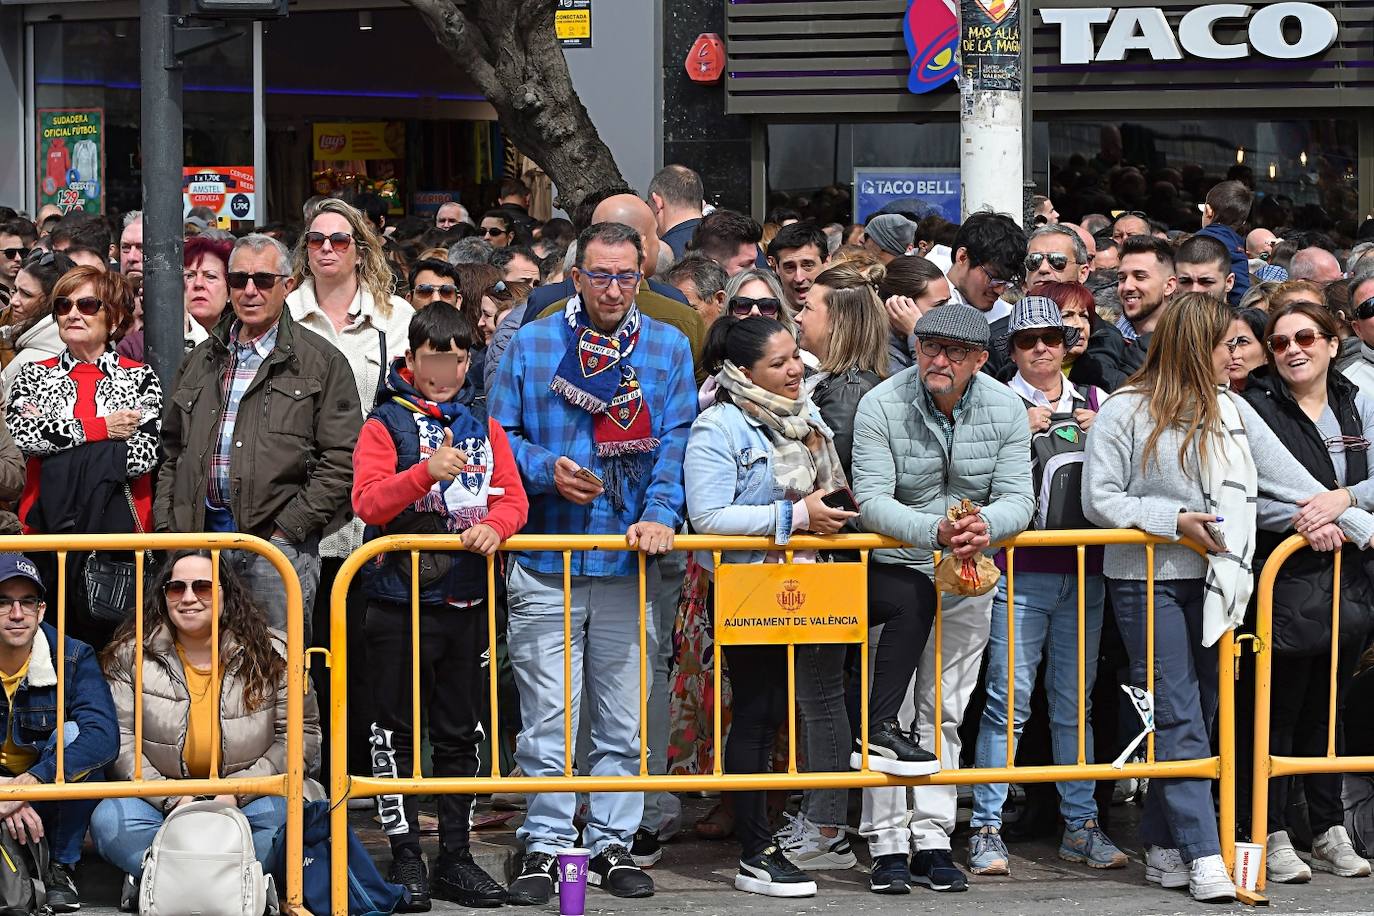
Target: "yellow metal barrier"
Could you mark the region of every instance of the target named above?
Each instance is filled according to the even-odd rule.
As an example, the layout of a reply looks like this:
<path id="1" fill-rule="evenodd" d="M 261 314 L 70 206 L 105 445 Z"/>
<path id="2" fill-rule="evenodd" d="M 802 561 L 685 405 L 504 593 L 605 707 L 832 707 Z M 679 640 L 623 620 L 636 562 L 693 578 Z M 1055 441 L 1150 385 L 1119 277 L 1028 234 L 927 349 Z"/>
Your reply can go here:
<path id="1" fill-rule="evenodd" d="M 869 770 L 867 747 L 862 750 L 862 769 L 843 773 L 798 773 L 794 729 L 790 729 L 787 773 L 723 774 L 719 703 L 715 708 L 713 773 L 692 775 L 649 775 L 644 731 L 648 696 L 645 581 L 646 556 L 638 554 L 640 613 L 640 767 L 637 776 L 574 776 L 571 701 L 571 652 L 564 651 L 564 775 L 512 779 L 500 774 L 499 753 L 491 754 L 491 775 L 466 778 L 421 776 L 420 728 L 412 728 L 412 773 L 410 778 L 355 776 L 336 764 L 330 774 L 333 912 L 346 916 L 347 799 L 376 795 L 517 792 L 631 792 L 715 790 L 729 791 L 1120 779 L 1125 778 L 1205 778 L 1221 780 L 1220 842 L 1228 870 L 1234 863 L 1235 804 L 1234 705 L 1234 642 L 1229 630 L 1218 642 L 1220 754 L 1205 759 L 1156 761 L 1153 733 L 1149 734 L 1145 762 L 1115 767 L 1109 763 L 1087 764 L 1085 744 L 1084 609 L 1085 547 L 1104 545 L 1140 545 L 1146 552 L 1150 572 L 1147 584 L 1147 689 L 1154 694 L 1154 546 L 1174 543 L 1133 530 L 1029 531 L 1006 543 L 1008 605 L 1014 607 L 1015 550 L 1033 547 L 1077 547 L 1079 638 L 1079 728 L 1077 765 L 1015 766 L 1011 740 L 1005 767 L 944 770 L 924 777 L 900 777 Z M 781 548 L 768 538 L 685 535 L 676 537 L 673 550 L 711 551 L 722 574 L 714 582 L 719 597 L 722 578 L 735 590 L 735 603 L 724 607 L 718 596 L 715 622 L 715 696 L 721 696 L 721 646 L 732 642 L 787 645 L 789 717 L 795 722 L 794 645 L 819 642 L 858 643 L 862 655 L 861 728 L 866 734 L 868 719 L 867 585 L 864 574 L 846 580 L 849 596 L 830 589 L 825 598 L 854 606 L 855 613 L 817 633 L 775 631 L 766 639 L 722 634 L 722 620 L 732 613 L 755 617 L 745 606 L 750 588 L 770 601 L 772 586 L 789 577 L 816 589 L 815 577 L 847 567 L 865 574 L 871 549 L 904 547 L 902 543 L 876 535 L 802 536 Z M 364 564 L 381 554 L 410 552 L 413 582 L 418 581 L 419 552 L 463 550 L 459 536 L 400 535 L 379 538 L 364 545 L 344 562 L 331 593 L 331 760 L 347 760 L 347 673 L 346 598 L 353 579 Z M 571 557 L 574 552 L 593 550 L 630 551 L 623 535 L 517 535 L 501 545 L 501 551 L 550 551 L 562 554 L 564 575 L 564 645 L 571 643 Z M 818 549 L 860 551 L 859 563 L 779 566 L 762 573 L 720 564 L 721 551 L 782 550 L 789 565 L 794 551 Z M 487 558 L 490 734 L 499 735 L 496 657 L 495 557 Z M 420 625 L 419 591 L 412 587 L 412 722 L 420 723 L 418 645 Z M 938 592 L 933 638 L 936 718 L 942 708 L 941 596 Z M 1014 725 L 1014 657 L 1008 657 L 1009 739 Z M 1009 653 L 1014 653 L 1014 614 L 1008 613 Z M 933 722 L 936 757 L 940 754 L 941 722 Z"/>
<path id="2" fill-rule="evenodd" d="M 39 801 L 192 795 L 255 794 L 286 798 L 286 882 L 284 907 L 298 911 L 302 904 L 302 838 L 304 759 L 303 729 L 305 682 L 301 587 L 292 565 L 271 543 L 251 536 L 234 534 L 126 534 L 122 535 L 42 535 L 0 536 L 0 552 L 57 554 L 56 629 L 60 647 L 66 634 L 67 554 L 94 550 L 132 552 L 135 566 L 136 604 L 136 652 L 133 670 L 135 698 L 134 741 L 141 751 L 143 738 L 143 604 L 147 571 L 143 564 L 144 551 L 210 550 L 215 571 L 212 604 L 219 605 L 218 569 L 222 550 L 247 550 L 265 557 L 284 579 L 287 599 L 287 671 L 288 677 L 286 773 L 272 777 L 142 780 L 142 753 L 135 760 L 135 777 L 129 781 L 66 781 L 63 740 L 56 741 L 56 774 L 53 784 L 29 785 L 0 784 L 0 800 Z M 57 720 L 54 734 L 65 734 L 66 665 L 57 664 Z M 212 681 L 216 709 L 219 689 L 219 614 L 212 616 Z M 212 772 L 218 772 L 220 747 L 218 715 L 211 717 Z"/>
<path id="3" fill-rule="evenodd" d="M 1374 772 L 1374 756 L 1338 756 L 1336 752 L 1336 726 L 1342 558 L 1340 550 L 1333 553 L 1333 597 L 1331 613 L 1332 650 L 1330 659 L 1327 754 L 1320 757 L 1279 756 L 1270 754 L 1270 735 L 1273 652 L 1273 588 L 1283 565 L 1292 555 L 1309 546 L 1307 540 L 1299 535 L 1293 535 L 1281 543 L 1271 555 L 1263 568 L 1257 588 L 1258 602 L 1255 640 L 1257 653 L 1255 683 L 1253 782 L 1251 841 L 1261 845 L 1261 867 L 1258 873 L 1258 888 L 1265 888 L 1267 866 L 1265 840 L 1267 836 L 1268 788 L 1270 779 L 1296 775 L 1355 772 Z"/>

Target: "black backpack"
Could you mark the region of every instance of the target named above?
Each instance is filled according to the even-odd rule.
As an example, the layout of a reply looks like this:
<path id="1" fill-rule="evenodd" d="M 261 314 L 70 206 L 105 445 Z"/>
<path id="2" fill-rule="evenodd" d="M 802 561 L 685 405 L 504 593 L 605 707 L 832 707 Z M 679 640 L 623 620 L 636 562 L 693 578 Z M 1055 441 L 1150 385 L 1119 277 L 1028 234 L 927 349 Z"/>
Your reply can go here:
<path id="1" fill-rule="evenodd" d="M 1031 433 L 1031 448 L 1033 484 L 1036 501 L 1036 510 L 1030 526 L 1035 529 L 1054 530 L 1096 528 L 1085 516 L 1082 506 L 1082 481 L 1086 433 L 1071 414 L 1052 414 L 1048 429 Z M 1074 409 L 1098 409 L 1096 390 L 1090 387 L 1088 399 L 1073 399 Z"/>
<path id="2" fill-rule="evenodd" d="M 48 912 L 46 886 L 50 867 L 49 850 L 46 837 L 37 842 L 20 843 L 6 832 L 0 830 L 0 916 L 31 916 Z"/>

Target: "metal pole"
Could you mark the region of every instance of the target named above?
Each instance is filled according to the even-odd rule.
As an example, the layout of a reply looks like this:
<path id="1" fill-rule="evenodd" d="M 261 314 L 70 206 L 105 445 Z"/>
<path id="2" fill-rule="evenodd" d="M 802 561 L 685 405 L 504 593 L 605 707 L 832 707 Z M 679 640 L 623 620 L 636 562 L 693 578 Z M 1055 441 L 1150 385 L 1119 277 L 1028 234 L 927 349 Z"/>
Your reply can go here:
<path id="1" fill-rule="evenodd" d="M 140 0 L 142 183 L 144 223 L 144 327 L 147 358 L 157 374 L 165 395 L 170 396 L 184 348 L 184 322 L 182 268 L 183 213 L 182 202 L 182 71 L 172 43 L 176 0 Z"/>
<path id="2" fill-rule="evenodd" d="M 994 0 L 986 7 L 977 0 L 960 0 L 961 20 L 960 59 L 962 216 L 989 209 L 1018 218 L 1023 212 L 1023 144 L 1022 101 L 1024 66 L 1022 55 L 1022 25 L 1018 0 Z"/>
<path id="3" fill-rule="evenodd" d="M 255 222 L 260 225 L 268 221 L 267 208 L 267 169 L 264 68 L 264 22 L 254 21 L 252 31 L 253 81 L 252 85 L 253 151 L 254 178 L 256 190 L 255 199 Z"/>

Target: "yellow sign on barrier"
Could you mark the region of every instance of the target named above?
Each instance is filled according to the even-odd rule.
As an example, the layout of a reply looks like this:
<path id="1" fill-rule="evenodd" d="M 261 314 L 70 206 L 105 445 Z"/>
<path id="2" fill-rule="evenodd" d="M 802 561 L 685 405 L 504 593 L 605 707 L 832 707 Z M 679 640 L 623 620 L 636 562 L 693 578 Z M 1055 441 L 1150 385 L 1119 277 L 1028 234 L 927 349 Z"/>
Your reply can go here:
<path id="1" fill-rule="evenodd" d="M 867 636 L 867 596 L 865 565 L 857 563 L 785 563 L 781 564 L 722 564 L 716 569 L 718 632 L 722 645 L 765 645 L 859 643 Z"/>

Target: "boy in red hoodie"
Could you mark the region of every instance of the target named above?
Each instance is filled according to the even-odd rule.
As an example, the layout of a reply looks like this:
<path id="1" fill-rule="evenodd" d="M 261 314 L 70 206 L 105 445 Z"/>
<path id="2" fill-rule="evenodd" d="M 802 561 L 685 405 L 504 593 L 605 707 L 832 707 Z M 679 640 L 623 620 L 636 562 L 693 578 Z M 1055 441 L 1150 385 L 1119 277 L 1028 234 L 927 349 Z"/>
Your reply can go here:
<path id="1" fill-rule="evenodd" d="M 369 527 L 368 538 L 391 534 L 458 534 L 467 551 L 421 553 L 419 583 L 412 583 L 410 552 L 381 555 L 363 567 L 363 587 L 369 601 L 364 624 L 378 719 L 372 724 L 373 774 L 383 778 L 412 773 L 411 670 L 411 589 L 420 589 L 420 702 L 426 713 L 436 776 L 476 776 L 488 633 L 486 560 L 526 523 L 528 503 L 505 432 L 496 422 L 476 415 L 460 401 L 474 339 L 473 327 L 458 309 L 438 305 L 416 312 L 409 326 L 409 351 L 388 368 L 387 395 L 363 424 L 354 455 L 353 508 Z M 472 795 L 439 795 L 440 858 L 435 862 L 433 895 L 471 907 L 505 904 L 507 892 L 473 861 L 469 848 Z M 430 881 L 421 850 L 415 795 L 378 797 L 379 812 L 394 858 L 389 878 L 410 891 L 409 912 L 426 911 L 431 907 Z"/>

